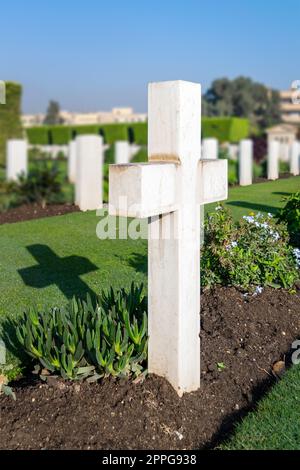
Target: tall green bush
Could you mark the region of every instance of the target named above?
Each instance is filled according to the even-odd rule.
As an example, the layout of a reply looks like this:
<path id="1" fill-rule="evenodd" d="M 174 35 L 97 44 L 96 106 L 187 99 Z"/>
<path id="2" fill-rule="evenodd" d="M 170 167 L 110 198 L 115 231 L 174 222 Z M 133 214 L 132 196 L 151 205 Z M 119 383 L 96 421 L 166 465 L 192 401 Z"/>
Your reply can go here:
<path id="1" fill-rule="evenodd" d="M 36 145 L 48 145 L 49 143 L 49 130 L 48 126 L 40 126 L 38 127 L 34 127 L 26 129 L 26 130 L 27 137 L 29 144 Z"/>
<path id="2" fill-rule="evenodd" d="M 22 138 L 22 128 L 20 116 L 21 110 L 21 100 L 22 88 L 20 84 L 13 82 L 6 82 L 6 104 L 0 104 L 0 165 L 5 164 L 6 156 L 6 143 L 8 139 L 15 138 Z"/>
<path id="3" fill-rule="evenodd" d="M 147 145 L 148 135 L 148 126 L 146 122 L 142 122 L 138 123 L 134 123 L 130 125 L 129 126 L 129 131 L 131 131 L 132 135 L 132 141 L 137 144 L 140 145 Z"/>
<path id="4" fill-rule="evenodd" d="M 72 126 L 71 129 L 72 136 L 82 135 L 91 134 L 99 134 L 100 130 L 99 125 L 80 125 L 78 126 Z"/>
<path id="5" fill-rule="evenodd" d="M 50 139 L 52 144 L 59 145 L 65 145 L 69 143 L 72 137 L 71 128 L 68 126 L 52 126 L 50 130 Z"/>
<path id="6" fill-rule="evenodd" d="M 122 140 L 128 141 L 128 132 L 127 125 L 125 124 L 105 124 L 100 126 L 100 130 L 103 132 L 105 143 L 109 144 L 113 144 L 117 141 Z"/>
<path id="7" fill-rule="evenodd" d="M 220 142 L 237 142 L 249 136 L 249 123 L 247 119 L 225 117 L 223 118 L 218 117 L 214 118 L 202 118 L 202 137 L 204 138 L 213 137 L 217 138 Z"/>

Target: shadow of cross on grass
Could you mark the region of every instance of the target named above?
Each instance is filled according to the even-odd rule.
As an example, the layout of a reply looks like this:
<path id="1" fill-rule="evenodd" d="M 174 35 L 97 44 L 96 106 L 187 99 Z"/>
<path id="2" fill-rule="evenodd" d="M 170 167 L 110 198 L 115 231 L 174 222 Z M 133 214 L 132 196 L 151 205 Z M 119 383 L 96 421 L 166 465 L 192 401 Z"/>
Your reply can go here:
<path id="1" fill-rule="evenodd" d="M 39 288 L 44 288 L 54 284 L 59 288 L 66 298 L 70 299 L 74 296 L 85 299 L 88 293 L 94 298 L 95 294 L 86 283 L 81 280 L 79 276 L 85 274 L 98 270 L 98 267 L 86 258 L 74 255 L 63 258 L 59 257 L 53 250 L 46 245 L 39 244 L 35 244 L 26 247 L 29 252 L 36 260 L 38 264 L 27 268 L 23 268 L 18 271 L 24 283 L 28 286 Z"/>

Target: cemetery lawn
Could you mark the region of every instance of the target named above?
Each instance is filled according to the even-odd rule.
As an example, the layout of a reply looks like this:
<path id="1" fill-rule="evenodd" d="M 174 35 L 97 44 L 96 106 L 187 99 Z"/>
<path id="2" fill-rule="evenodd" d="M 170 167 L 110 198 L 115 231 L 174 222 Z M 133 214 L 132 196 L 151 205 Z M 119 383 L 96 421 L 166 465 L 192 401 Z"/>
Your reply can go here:
<path id="1" fill-rule="evenodd" d="M 221 449 L 228 450 L 300 450 L 300 444 L 300 366 L 294 365 L 286 374 L 283 378 L 258 405 L 257 410 L 252 412 L 236 427 L 236 431 L 232 439 L 222 446 Z"/>
<path id="2" fill-rule="evenodd" d="M 283 179 L 280 179 L 273 182 L 267 182 L 255 184 L 249 186 L 229 188 L 229 197 L 225 204 L 232 212 L 233 216 L 236 221 L 240 219 L 244 215 L 252 211 L 257 212 L 270 213 L 275 215 L 278 209 L 284 205 L 282 201 L 283 198 L 294 192 L 299 191 L 300 187 L 300 176 Z M 214 204 L 206 206 L 206 210 L 213 210 Z"/>

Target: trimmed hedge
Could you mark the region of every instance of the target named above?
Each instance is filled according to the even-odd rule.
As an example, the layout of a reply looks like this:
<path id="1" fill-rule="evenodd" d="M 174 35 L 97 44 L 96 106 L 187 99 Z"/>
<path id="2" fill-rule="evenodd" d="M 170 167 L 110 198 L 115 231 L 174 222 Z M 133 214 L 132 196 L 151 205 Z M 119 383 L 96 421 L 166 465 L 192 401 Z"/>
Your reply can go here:
<path id="1" fill-rule="evenodd" d="M 13 138 L 22 138 L 22 128 L 20 116 L 21 112 L 21 102 L 22 88 L 20 84 L 13 82 L 6 82 L 6 104 L 0 104 L 0 164 L 5 164 L 6 158 L 6 140 Z"/>
<path id="2" fill-rule="evenodd" d="M 124 124 L 106 124 L 100 126 L 100 131 L 102 135 L 103 132 L 105 143 L 110 144 L 112 144 L 117 141 L 122 140 L 128 140 L 128 125 Z"/>
<path id="3" fill-rule="evenodd" d="M 147 145 L 148 133 L 148 126 L 146 122 L 140 122 L 138 123 L 134 123 L 130 125 L 129 126 L 129 132 L 132 136 L 132 142 L 133 142 L 139 145 Z"/>
<path id="4" fill-rule="evenodd" d="M 27 138 L 30 144 L 35 145 L 48 145 L 49 143 L 49 130 L 48 126 L 41 126 L 37 127 L 34 127 L 26 129 Z"/>
<path id="5" fill-rule="evenodd" d="M 27 136 L 31 144 L 47 144 L 52 142 L 54 144 L 66 144 L 69 140 L 77 135 L 90 134 L 98 134 L 103 135 L 105 143 L 112 144 L 119 140 L 128 140 L 139 145 L 147 145 L 147 139 L 148 127 L 147 123 L 130 123 L 126 124 L 122 123 L 73 126 L 52 126 L 27 129 Z M 236 142 L 249 136 L 249 123 L 247 119 L 235 118 L 202 118 L 202 137 L 215 137 L 221 142 Z M 38 129 L 41 133 L 41 140 L 38 142 Z M 46 138 L 47 131 L 49 134 Z"/>
<path id="6" fill-rule="evenodd" d="M 247 119 L 226 117 L 222 118 L 217 117 L 215 118 L 202 118 L 202 137 L 205 138 L 209 137 L 213 137 L 217 138 L 221 142 L 237 142 L 248 137 L 249 135 L 249 122 Z"/>
<path id="7" fill-rule="evenodd" d="M 93 134 L 99 134 L 100 132 L 99 125 L 79 125 L 81 126 L 70 127 L 71 131 L 72 137 L 74 137 L 78 135 Z"/>
<path id="8" fill-rule="evenodd" d="M 69 143 L 72 138 L 72 134 L 71 129 L 69 126 L 52 126 L 50 130 L 50 141 L 52 144 L 59 145 L 65 145 Z"/>

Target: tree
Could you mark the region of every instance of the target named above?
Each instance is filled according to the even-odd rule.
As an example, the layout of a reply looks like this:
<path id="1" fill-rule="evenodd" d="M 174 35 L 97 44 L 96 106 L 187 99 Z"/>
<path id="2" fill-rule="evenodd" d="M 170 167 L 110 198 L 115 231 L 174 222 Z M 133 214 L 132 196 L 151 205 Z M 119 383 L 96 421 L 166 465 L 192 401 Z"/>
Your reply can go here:
<path id="1" fill-rule="evenodd" d="M 51 100 L 50 99 L 49 103 L 44 121 L 44 124 L 51 125 L 62 124 L 63 120 L 60 116 L 60 106 L 58 102 Z"/>
<path id="2" fill-rule="evenodd" d="M 210 116 L 234 116 L 248 118 L 253 126 L 263 129 L 281 122 L 280 105 L 280 98 L 278 92 L 268 88 L 264 85 L 256 82 L 249 78 L 241 76 L 233 80 L 223 78 L 215 80 L 204 96 L 204 100 L 203 114 Z"/>

